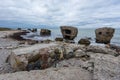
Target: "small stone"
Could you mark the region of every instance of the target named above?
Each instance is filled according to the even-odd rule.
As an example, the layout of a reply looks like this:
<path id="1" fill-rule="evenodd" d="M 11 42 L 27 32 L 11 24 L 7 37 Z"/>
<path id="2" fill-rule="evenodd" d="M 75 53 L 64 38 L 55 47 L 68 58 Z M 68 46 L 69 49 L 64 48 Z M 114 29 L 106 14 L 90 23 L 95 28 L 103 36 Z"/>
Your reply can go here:
<path id="1" fill-rule="evenodd" d="M 90 45 L 91 42 L 87 39 L 80 39 L 78 42 L 78 44 L 85 45 L 87 46 Z"/>
<path id="2" fill-rule="evenodd" d="M 63 38 L 58 37 L 54 39 L 56 40 L 54 41 L 63 41 Z"/>

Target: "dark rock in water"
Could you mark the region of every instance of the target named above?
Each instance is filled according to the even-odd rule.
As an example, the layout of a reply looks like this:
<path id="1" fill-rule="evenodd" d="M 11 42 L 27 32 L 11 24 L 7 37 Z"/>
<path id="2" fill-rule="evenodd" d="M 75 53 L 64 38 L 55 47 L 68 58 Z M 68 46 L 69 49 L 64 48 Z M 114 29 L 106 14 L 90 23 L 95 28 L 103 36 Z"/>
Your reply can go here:
<path id="1" fill-rule="evenodd" d="M 40 34 L 40 36 L 50 36 L 51 34 L 51 30 L 45 29 L 41 29 Z"/>
<path id="2" fill-rule="evenodd" d="M 32 28 L 34 29 L 27 29 L 32 32 L 37 32 L 37 28 Z"/>
<path id="3" fill-rule="evenodd" d="M 74 27 L 68 26 L 61 26 L 60 29 L 61 27 L 61 31 L 64 39 L 67 40 L 72 40 L 76 37 L 78 33 L 78 29 Z"/>
<path id="4" fill-rule="evenodd" d="M 21 36 L 21 35 L 25 35 L 30 32 L 25 31 L 22 31 L 21 32 L 13 33 L 15 34 L 8 36 L 11 38 L 19 41 L 26 40 L 22 37 Z"/>
<path id="5" fill-rule="evenodd" d="M 115 31 L 115 29 L 113 28 L 103 27 L 105 28 L 99 28 L 95 30 L 96 38 L 96 42 L 98 43 L 102 43 L 106 44 L 110 43 L 111 40 Z"/>
<path id="6" fill-rule="evenodd" d="M 37 28 L 33 28 L 32 31 L 33 32 L 37 32 Z"/>
<path id="7" fill-rule="evenodd" d="M 86 45 L 86 46 L 90 45 L 91 42 L 87 39 L 80 39 L 78 42 L 78 44 Z"/>
<path id="8" fill-rule="evenodd" d="M 63 38 L 58 37 L 54 39 L 56 40 L 54 41 L 63 41 Z"/>

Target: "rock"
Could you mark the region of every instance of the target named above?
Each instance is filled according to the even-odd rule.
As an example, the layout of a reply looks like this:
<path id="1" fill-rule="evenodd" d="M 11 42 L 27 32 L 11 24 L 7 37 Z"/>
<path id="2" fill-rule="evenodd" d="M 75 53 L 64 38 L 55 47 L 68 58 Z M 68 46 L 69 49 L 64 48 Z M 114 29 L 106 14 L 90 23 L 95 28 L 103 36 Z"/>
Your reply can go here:
<path id="1" fill-rule="evenodd" d="M 87 54 L 82 50 L 80 48 L 78 51 L 77 49 L 74 53 L 76 58 L 79 58 Z"/>
<path id="2" fill-rule="evenodd" d="M 76 37 L 78 33 L 78 29 L 74 27 L 68 26 L 61 26 L 60 29 L 61 27 L 61 31 L 64 39 L 67 40 L 72 40 Z"/>
<path id="3" fill-rule="evenodd" d="M 73 40 L 65 40 L 66 43 L 75 43 L 75 41 Z"/>
<path id="4" fill-rule="evenodd" d="M 75 55 L 72 48 L 68 47 L 66 47 L 65 50 L 65 54 L 64 55 L 65 59 L 73 58 Z"/>
<path id="5" fill-rule="evenodd" d="M 33 45 L 39 42 L 35 40 L 26 40 L 25 44 L 28 45 Z"/>
<path id="6" fill-rule="evenodd" d="M 78 42 L 78 44 L 85 45 L 87 46 L 90 45 L 91 42 L 87 39 L 80 39 Z"/>
<path id="7" fill-rule="evenodd" d="M 55 41 L 63 41 L 63 38 L 57 37 L 56 36 Z"/>
<path id="8" fill-rule="evenodd" d="M 51 30 L 45 29 L 41 29 L 40 34 L 40 36 L 50 36 L 51 34 Z"/>
<path id="9" fill-rule="evenodd" d="M 17 28 L 17 30 L 23 30 L 21 28 Z"/>
<path id="10" fill-rule="evenodd" d="M 96 42 L 99 43 L 103 43 L 107 44 L 110 43 L 111 40 L 115 31 L 115 29 L 114 28 L 102 27 L 104 28 L 99 28 L 95 30 L 96 38 Z"/>
<path id="11" fill-rule="evenodd" d="M 30 32 L 24 31 L 20 31 L 22 32 L 18 32 L 14 33 L 11 35 L 9 37 L 16 40 L 21 41 L 26 40 L 22 37 L 21 36 L 21 35 L 25 35 Z"/>
<path id="12" fill-rule="evenodd" d="M 32 32 L 37 32 L 37 28 L 32 28 L 34 29 L 27 29 Z"/>
<path id="13" fill-rule="evenodd" d="M 9 56 L 7 61 L 8 61 L 9 64 L 10 62 L 11 67 L 17 71 L 26 70 L 26 66 L 28 65 L 28 61 L 26 59 L 24 55 L 18 56 L 13 53 L 12 52 L 10 56 Z"/>
<path id="14" fill-rule="evenodd" d="M 37 28 L 34 28 L 30 31 L 34 32 L 37 32 Z"/>
<path id="15" fill-rule="evenodd" d="M 44 70 L 37 70 L 29 71 L 28 73 L 28 71 L 12 73 L 5 74 L 1 74 L 0 76 L 0 80 L 92 80 L 92 78 L 91 73 L 79 67 L 75 67 L 67 68 L 69 67 L 65 68 L 66 67 L 62 68 L 58 68 L 60 69 L 52 68 Z"/>
<path id="16" fill-rule="evenodd" d="M 116 51 L 106 48 L 98 46 L 89 46 L 86 48 L 86 52 L 92 52 L 96 53 L 109 54 L 114 56 L 119 53 L 116 52 Z"/>
<path id="17" fill-rule="evenodd" d="M 91 55 L 91 58 L 93 58 L 94 64 L 94 74 L 93 78 L 95 78 L 92 80 L 119 80 L 120 78 L 120 69 L 119 71 L 120 65 L 120 57 L 115 57 L 111 55 L 107 55 L 96 53 L 98 54 Z"/>

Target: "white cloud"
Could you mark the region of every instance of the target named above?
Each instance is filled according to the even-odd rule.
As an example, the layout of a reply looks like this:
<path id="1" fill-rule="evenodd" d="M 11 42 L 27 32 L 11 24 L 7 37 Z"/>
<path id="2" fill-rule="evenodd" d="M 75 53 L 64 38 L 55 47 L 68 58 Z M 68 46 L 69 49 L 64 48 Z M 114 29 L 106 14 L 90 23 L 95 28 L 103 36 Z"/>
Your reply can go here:
<path id="1" fill-rule="evenodd" d="M 61 25 L 70 25 L 82 27 L 96 27 L 106 25 L 106 24 L 112 26 L 117 27 L 119 24 L 119 20 L 115 20 L 117 17 L 117 19 L 120 18 L 120 4 L 119 0 L 82 0 L 0 0 L 0 20 L 4 20 L 19 21 L 24 21 L 41 24 L 56 25 L 60 26 Z M 114 19 L 112 23 L 112 20 L 111 21 L 111 22 L 107 19 Z M 118 22 L 115 22 L 116 21 Z"/>

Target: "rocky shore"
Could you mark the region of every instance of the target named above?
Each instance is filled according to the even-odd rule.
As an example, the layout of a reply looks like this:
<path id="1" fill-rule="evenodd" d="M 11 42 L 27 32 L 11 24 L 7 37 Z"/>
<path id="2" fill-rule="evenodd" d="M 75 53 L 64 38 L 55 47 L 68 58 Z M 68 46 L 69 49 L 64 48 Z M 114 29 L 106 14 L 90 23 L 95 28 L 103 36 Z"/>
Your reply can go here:
<path id="1" fill-rule="evenodd" d="M 42 42 L 36 42 L 28 40 L 19 41 L 14 39 L 10 37 L 7 36 L 12 35 L 17 32 L 17 33 L 22 31 L 20 30 L 16 31 L 8 31 L 4 32 L 2 31 L 0 32 L 2 36 L 0 38 L 1 43 L 0 44 L 0 55 L 1 53 L 0 60 L 0 71 L 1 75 L 0 76 L 0 80 L 119 80 L 120 78 L 120 52 L 113 49 L 109 47 L 102 46 L 96 45 L 86 45 L 75 43 L 69 43 L 58 41 L 47 41 L 40 43 Z M 29 44 L 29 43 L 33 43 L 34 44 Z M 66 37 L 67 39 L 69 38 L 67 37 Z"/>

